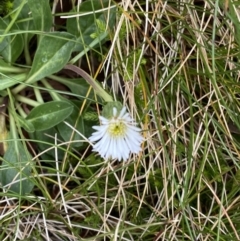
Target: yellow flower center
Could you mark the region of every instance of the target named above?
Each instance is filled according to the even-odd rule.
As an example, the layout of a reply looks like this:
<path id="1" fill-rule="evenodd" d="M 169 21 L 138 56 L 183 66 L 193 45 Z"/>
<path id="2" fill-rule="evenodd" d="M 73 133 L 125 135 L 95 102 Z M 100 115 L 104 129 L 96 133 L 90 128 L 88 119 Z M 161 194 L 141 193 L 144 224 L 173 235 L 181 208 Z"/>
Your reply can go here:
<path id="1" fill-rule="evenodd" d="M 116 137 L 121 137 L 125 135 L 126 131 L 126 125 L 122 122 L 118 120 L 119 121 L 115 121 L 111 123 L 110 124 L 108 128 L 108 131 L 111 136 Z"/>

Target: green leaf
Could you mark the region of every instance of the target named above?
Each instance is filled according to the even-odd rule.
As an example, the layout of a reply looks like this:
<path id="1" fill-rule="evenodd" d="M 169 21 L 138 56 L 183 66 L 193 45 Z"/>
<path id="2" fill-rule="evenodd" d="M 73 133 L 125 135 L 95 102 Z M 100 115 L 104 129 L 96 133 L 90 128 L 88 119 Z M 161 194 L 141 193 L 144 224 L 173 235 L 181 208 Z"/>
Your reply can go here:
<path id="1" fill-rule="evenodd" d="M 28 2 L 27 2 L 32 16 L 35 28 L 35 30 L 44 31 L 49 31 L 52 25 L 52 15 L 49 2 L 48 0 L 37 0 L 39 1 L 33 0 L 28 0 Z"/>
<path id="2" fill-rule="evenodd" d="M 10 36 L 5 36 L 0 44 L 0 52 L 5 61 L 10 63 L 14 63 L 20 55 L 22 53 L 24 44 L 22 35 L 16 33 Z M 8 22 L 8 19 L 4 19 L 0 18 L 0 33 L 3 33 L 7 27 L 7 26 L 10 21 L 10 19 Z M 16 32 L 16 30 L 19 30 L 17 25 L 15 23 L 12 28 L 10 33 Z"/>
<path id="3" fill-rule="evenodd" d="M 31 164 L 32 166 L 31 156 L 29 153 L 23 146 L 20 142 L 16 142 L 12 141 L 9 145 L 7 150 L 3 158 L 2 165 L 0 172 L 0 179 L 2 184 L 5 188 L 10 190 L 21 195 L 23 195 L 27 193 L 30 193 L 34 185 L 32 181 L 31 180 Z"/>
<path id="4" fill-rule="evenodd" d="M 27 83 L 32 83 L 45 77 L 49 75 L 57 72 L 61 70 L 65 66 L 69 59 L 71 55 L 72 50 L 75 44 L 74 40 L 74 36 L 65 32 L 53 32 L 55 33 L 50 33 L 41 39 L 35 55 L 31 71 L 30 70 L 29 77 Z"/>
<path id="5" fill-rule="evenodd" d="M 31 11 L 28 4 L 27 5 L 27 1 L 26 0 L 26 5 L 25 3 L 21 10 L 17 18 L 17 24 L 20 30 L 25 30 L 25 34 L 24 32 L 23 34 L 26 40 L 27 38 L 27 42 L 31 41 L 29 40 L 35 35 L 29 30 L 35 30 L 34 23 L 32 18 L 29 18 L 29 14 Z M 21 5 L 23 0 L 14 0 L 13 7 L 16 11 Z"/>
<path id="6" fill-rule="evenodd" d="M 27 120 L 20 116 L 16 115 L 17 118 L 19 123 L 21 126 L 22 127 L 28 132 L 34 132 L 35 130 L 35 129 L 32 123 L 28 120 Z"/>
<path id="7" fill-rule="evenodd" d="M 86 97 L 88 93 L 90 86 L 85 79 L 81 78 L 78 78 L 74 79 L 60 80 L 58 79 L 57 81 L 67 86 L 71 91 L 73 93 L 79 96 L 81 99 Z M 93 91 L 92 90 L 88 96 L 88 98 L 93 99 L 95 98 L 95 96 Z"/>
<path id="8" fill-rule="evenodd" d="M 74 107 L 73 111 L 71 114 L 65 121 L 75 128 L 78 132 L 82 134 L 83 136 L 88 137 L 93 133 L 93 128 L 91 127 L 95 125 L 100 122 L 98 120 L 98 115 L 96 111 L 94 112 L 95 116 L 95 118 L 86 118 L 86 114 L 87 115 L 91 113 L 90 111 L 95 111 L 90 108 L 87 108 L 88 112 L 85 112 L 80 116 L 79 115 L 79 108 L 82 104 L 82 101 L 76 100 L 72 100 L 71 104 L 72 103 Z M 56 127 L 62 138 L 65 142 L 69 142 L 71 138 L 71 136 L 74 131 L 73 129 L 64 123 L 59 123 Z M 72 148 L 73 147 L 83 148 L 82 149 L 86 147 L 85 142 L 81 142 L 79 141 L 83 140 L 82 136 L 77 133 L 74 133 L 72 140 L 77 142 L 75 142 L 71 143 Z"/>
<path id="9" fill-rule="evenodd" d="M 98 44 L 97 47 L 100 47 L 99 43 L 104 39 L 107 39 L 108 33 L 106 32 L 110 29 L 112 29 L 115 23 L 116 15 L 116 8 L 112 6 L 109 6 L 109 0 L 105 0 L 101 1 L 97 0 L 87 0 L 80 5 L 79 14 L 84 13 L 89 13 L 81 16 L 67 19 L 67 29 L 69 33 L 71 33 L 77 37 L 78 44 L 76 46 L 74 50 L 80 52 L 85 50 L 87 46 L 89 46 L 95 41 L 95 44 Z M 101 9 L 106 8 L 106 10 L 95 12 Z M 97 41 L 93 38 L 97 38 L 100 40 Z M 108 7 L 113 7 L 109 11 Z M 75 9 L 74 13 L 77 11 Z M 103 25 L 105 27 L 103 30 Z"/>
<path id="10" fill-rule="evenodd" d="M 76 128 L 79 132 L 85 136 L 86 135 L 85 130 L 89 124 L 89 123 L 84 123 L 84 121 L 82 117 L 79 117 L 79 107 L 78 109 L 75 105 L 73 111 L 71 114 L 65 121 L 71 125 L 72 126 Z M 64 141 L 68 141 L 71 140 L 72 133 L 75 131 L 70 127 L 64 123 L 63 122 L 59 124 L 58 123 L 57 128 L 60 134 Z M 71 143 L 72 147 L 79 147 L 83 145 L 83 144 L 84 143 L 79 141 L 84 139 L 78 133 L 74 133 L 74 135 L 72 139 L 74 141 L 78 141 L 80 142 Z M 89 129 L 92 129 L 92 125 L 90 124 Z M 77 121 L 77 125 L 76 123 Z"/>
<path id="11" fill-rule="evenodd" d="M 62 140 L 63 141 L 58 133 L 58 131 L 56 127 L 55 127 L 48 129 L 46 134 L 46 131 L 38 131 L 31 133 L 29 133 L 29 135 L 32 140 L 37 140 L 34 142 L 37 146 L 38 150 L 39 150 L 42 152 L 41 157 L 43 160 L 52 160 L 56 155 L 55 150 L 56 152 L 55 148 L 50 148 L 53 147 L 55 145 L 54 141 L 55 141 L 53 137 L 57 134 L 57 138 L 61 144 Z M 61 160 L 63 159 L 66 151 L 65 152 L 66 147 L 64 146 L 58 146 L 57 149 L 58 155 L 58 159 Z"/>
<path id="12" fill-rule="evenodd" d="M 32 109 L 32 110 L 27 117 L 26 120 L 30 122 L 34 127 L 36 131 L 39 131 L 46 130 L 58 124 L 64 120 L 71 114 L 73 110 L 73 106 L 68 102 L 64 101 L 53 101 L 51 102 L 45 103 L 38 106 Z"/>
<path id="13" fill-rule="evenodd" d="M 1 38 L 0 45 L 0 52 L 1 52 L 6 48 L 9 43 L 9 37 L 7 36 L 3 37 L 4 30 L 7 28 L 7 24 L 1 17 L 0 20 L 0 36 L 4 38 Z"/>
<path id="14" fill-rule="evenodd" d="M 103 107 L 102 114 L 105 118 L 109 119 L 113 117 L 113 108 L 115 107 L 117 110 L 117 115 L 120 114 L 120 110 L 121 111 L 123 107 L 121 103 L 122 102 L 115 101 L 113 102 L 109 102 Z"/>
<path id="15" fill-rule="evenodd" d="M 20 82 L 24 81 L 26 79 L 27 75 L 26 73 L 22 73 L 22 74 L 11 75 L 5 76 L 7 75 L 1 75 L 0 78 L 0 90 L 6 90 L 6 88 L 8 88 L 19 83 Z"/>

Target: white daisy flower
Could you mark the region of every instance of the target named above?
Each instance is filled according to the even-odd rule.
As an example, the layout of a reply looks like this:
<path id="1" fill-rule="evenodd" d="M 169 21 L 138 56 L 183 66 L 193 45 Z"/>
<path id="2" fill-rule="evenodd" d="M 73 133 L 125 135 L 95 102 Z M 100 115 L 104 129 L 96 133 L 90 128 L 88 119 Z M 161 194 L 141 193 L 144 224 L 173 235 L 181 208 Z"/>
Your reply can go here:
<path id="1" fill-rule="evenodd" d="M 106 159 L 111 158 L 121 160 L 121 159 L 125 160 L 129 158 L 130 153 L 138 154 L 141 150 L 141 145 L 143 138 L 140 133 L 141 129 L 136 127 L 136 123 L 130 116 L 126 111 L 126 107 L 123 107 L 118 115 L 117 107 L 113 107 L 112 112 L 112 116 L 108 119 L 102 116 L 99 117 L 102 126 L 92 126 L 96 130 L 89 139 L 92 143 L 93 142 L 99 141 L 93 145 L 93 151 L 98 152 L 100 156 Z"/>

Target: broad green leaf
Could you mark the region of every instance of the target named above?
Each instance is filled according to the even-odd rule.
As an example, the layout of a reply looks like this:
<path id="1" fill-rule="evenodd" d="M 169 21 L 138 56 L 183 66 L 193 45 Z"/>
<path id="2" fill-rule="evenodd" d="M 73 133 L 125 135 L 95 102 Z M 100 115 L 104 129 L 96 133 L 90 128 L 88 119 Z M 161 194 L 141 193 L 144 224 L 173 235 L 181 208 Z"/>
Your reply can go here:
<path id="1" fill-rule="evenodd" d="M 17 18 L 17 24 L 20 30 L 25 30 L 25 33 L 23 33 L 24 38 L 29 42 L 30 40 L 34 35 L 30 30 L 35 30 L 33 19 L 34 18 L 30 18 L 29 14 L 31 11 L 28 4 L 27 3 L 29 1 L 26 1 L 26 4 L 25 3 L 21 10 Z M 16 11 L 21 5 L 23 0 L 14 0 L 13 7 Z M 26 31 L 27 30 L 29 31 Z"/>
<path id="2" fill-rule="evenodd" d="M 117 113 L 118 115 L 121 111 L 123 107 L 121 102 L 117 101 L 113 101 L 115 102 L 108 102 L 103 108 L 102 112 L 102 116 L 103 116 L 108 119 L 113 117 L 113 108 L 116 108 L 118 113 Z"/>
<path id="3" fill-rule="evenodd" d="M 90 118 L 85 118 L 87 113 L 83 113 L 79 118 L 79 111 L 80 107 L 82 104 L 82 102 L 78 100 L 73 100 L 72 102 L 74 106 L 74 109 L 72 113 L 65 121 L 75 128 L 78 132 L 82 134 L 83 136 L 88 137 L 92 134 L 93 131 L 92 126 L 96 125 L 98 122 L 98 116 L 96 112 L 97 118 L 92 119 Z M 56 126 L 60 134 L 64 141 L 68 142 L 71 138 L 71 136 L 74 131 L 71 127 L 62 122 Z M 72 147 L 84 147 L 83 142 L 80 142 L 80 140 L 83 140 L 82 136 L 75 132 L 72 140 L 77 142 L 71 144 Z"/>
<path id="4" fill-rule="evenodd" d="M 27 75 L 26 73 L 21 73 L 23 74 L 10 75 L 6 76 L 8 75 L 0 75 L 0 90 L 5 90 L 10 87 L 19 83 L 20 82 L 24 81 L 26 79 Z"/>
<path id="5" fill-rule="evenodd" d="M 34 132 L 35 130 L 34 126 L 33 125 L 30 121 L 23 118 L 24 117 L 18 116 L 16 114 L 19 123 L 21 126 L 22 127 L 28 132 Z"/>
<path id="6" fill-rule="evenodd" d="M 73 106 L 68 102 L 64 101 L 50 101 L 52 102 L 45 103 L 38 106 L 32 109 L 32 110 L 27 117 L 26 120 L 31 123 L 34 127 L 36 131 L 41 131 L 46 130 L 58 124 L 64 120 L 71 114 L 73 110 Z"/>
<path id="7" fill-rule="evenodd" d="M 80 5 L 79 14 L 84 14 L 84 15 L 72 18 L 67 18 L 67 30 L 78 38 L 77 40 L 78 42 L 75 47 L 74 51 L 78 51 L 80 52 L 85 50 L 89 46 L 93 47 L 91 43 L 95 42 L 94 46 L 95 45 L 100 46 L 99 44 L 103 39 L 107 39 L 108 33 L 106 32 L 110 29 L 112 29 L 115 23 L 116 15 L 116 9 L 113 5 L 109 5 L 109 0 L 100 1 L 98 0 L 87 0 Z M 99 41 L 95 41 L 95 37 L 99 39 Z M 98 10 L 105 9 L 107 10 L 100 11 Z"/>
<path id="8" fill-rule="evenodd" d="M 81 98 L 85 98 L 87 96 L 90 86 L 86 81 L 85 79 L 81 78 L 78 78 L 74 79 L 70 79 L 62 81 L 60 80 L 57 81 L 67 86 L 71 91 L 73 93 L 80 96 L 78 97 Z M 88 96 L 88 98 L 92 98 L 92 100 L 95 96 L 93 91 L 92 90 Z"/>
<path id="9" fill-rule="evenodd" d="M 55 32 L 50 34 L 42 37 L 41 39 L 34 58 L 32 68 L 29 74 L 28 83 L 32 83 L 45 77 L 49 75 L 57 72 L 61 70 L 65 66 L 68 61 L 70 57 L 75 44 L 74 40 L 74 36 L 65 32 Z"/>
<path id="10" fill-rule="evenodd" d="M 30 154 L 23 146 L 19 141 L 15 143 L 14 144 L 14 141 L 8 143 L 8 148 L 3 158 L 0 174 L 0 178 L 2 185 L 7 189 L 5 190 L 10 190 L 21 195 L 25 194 L 30 193 L 34 185 L 32 180 L 31 179 L 31 173 L 32 165 L 31 156 Z"/>
<path id="11" fill-rule="evenodd" d="M 28 4 L 34 24 L 35 28 L 35 30 L 44 31 L 49 31 L 52 25 L 52 16 L 49 1 L 47 0 L 37 0 L 39 1 L 33 0 L 28 0 L 27 4 Z"/>
<path id="12" fill-rule="evenodd" d="M 26 21 L 31 20 L 33 19 L 29 18 L 30 9 L 27 3 L 29 2 L 26 0 L 25 0 L 25 4 L 22 6 L 21 5 L 23 0 L 14 0 L 13 4 L 13 8 L 15 12 L 16 11 L 20 8 L 18 7 L 23 7 L 22 8 L 20 12 L 18 16 L 17 17 L 17 22 L 19 26 L 24 26 L 25 23 L 26 25 Z M 21 20 L 21 23 L 19 23 L 19 20 Z"/>
<path id="13" fill-rule="evenodd" d="M 55 145 L 54 141 L 55 141 L 52 137 L 56 135 L 57 132 L 57 138 L 59 141 L 59 142 L 63 141 L 61 138 L 60 134 L 58 134 L 58 131 L 56 127 L 52 127 L 54 128 L 51 128 L 46 131 L 38 131 L 31 133 L 29 133 L 30 138 L 37 141 L 35 143 L 40 151 L 43 151 L 42 155 L 41 153 L 41 158 L 44 160 L 50 160 L 56 156 L 55 149 L 56 148 L 50 148 L 53 147 Z M 58 159 L 61 160 L 62 160 L 65 154 L 65 151 L 62 149 L 66 148 L 66 146 L 62 146 L 57 149 L 58 153 Z M 45 151 L 48 150 L 47 152 Z"/>
<path id="14" fill-rule="evenodd" d="M 78 108 L 74 106 L 73 112 L 71 114 L 65 121 L 78 130 L 81 134 L 85 135 L 84 131 L 84 127 L 83 118 L 79 117 L 79 120 L 78 118 L 79 114 L 79 108 Z M 66 142 L 70 140 L 71 140 L 72 133 L 75 132 L 69 126 L 62 122 L 56 126 L 61 136 Z M 79 134 L 75 133 L 72 139 L 74 141 L 76 141 L 83 140 L 83 139 Z M 72 143 L 72 145 L 73 147 L 77 147 L 82 146 L 83 142 L 75 142 L 77 143 Z M 77 125 L 76 122 L 77 120 L 79 121 L 77 123 Z"/>
<path id="15" fill-rule="evenodd" d="M 15 34 L 7 36 L 5 36 L 0 44 L 0 52 L 5 61 L 10 63 L 14 63 L 20 55 L 22 53 L 24 44 L 23 42 L 23 38 L 21 34 L 15 33 Z M 7 26 L 10 21 L 8 19 L 4 19 L 0 18 L 0 33 L 3 33 Z M 19 30 L 16 24 L 14 24 L 12 28 L 10 33 L 13 33 L 17 31 L 15 30 Z"/>
<path id="16" fill-rule="evenodd" d="M 6 48 L 9 43 L 9 36 L 4 36 L 2 35 L 7 27 L 7 23 L 1 18 L 0 19 L 0 37 L 1 35 L 0 42 L 0 52 L 1 52 Z"/>

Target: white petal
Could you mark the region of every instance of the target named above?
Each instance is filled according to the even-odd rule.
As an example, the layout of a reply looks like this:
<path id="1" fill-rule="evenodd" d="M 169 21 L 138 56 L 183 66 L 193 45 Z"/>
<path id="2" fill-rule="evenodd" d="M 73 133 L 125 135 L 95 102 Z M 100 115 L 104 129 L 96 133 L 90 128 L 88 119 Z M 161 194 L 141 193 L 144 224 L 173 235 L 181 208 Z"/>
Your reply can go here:
<path id="1" fill-rule="evenodd" d="M 126 107 L 123 107 L 121 111 L 120 110 L 119 118 L 123 119 L 123 117 L 126 111 Z M 127 114 L 128 114 L 128 113 L 127 112 Z"/>
<path id="2" fill-rule="evenodd" d="M 113 107 L 113 117 L 116 117 L 117 115 L 117 108 L 115 107 Z"/>
<path id="3" fill-rule="evenodd" d="M 124 160 L 125 160 L 129 157 L 130 151 L 131 151 L 126 142 L 124 139 L 125 138 L 121 138 L 119 142 L 119 146 L 120 148 L 119 152 L 121 149 L 121 155 Z"/>
<path id="4" fill-rule="evenodd" d="M 99 116 L 99 120 L 100 120 L 102 124 L 108 124 L 109 120 L 102 116 Z"/>
<path id="5" fill-rule="evenodd" d="M 99 128 L 99 131 L 93 133 L 92 136 L 89 137 L 90 142 L 92 142 L 96 141 L 100 139 L 106 134 L 107 128 Z"/>
<path id="6" fill-rule="evenodd" d="M 107 155 L 108 149 L 110 145 L 110 138 L 107 138 L 106 134 L 96 145 L 96 146 L 98 150 L 98 151 L 102 157 L 105 157 Z"/>
<path id="7" fill-rule="evenodd" d="M 114 158 L 118 158 L 118 153 L 119 153 L 117 145 L 117 142 L 115 138 L 114 140 L 113 138 L 111 147 L 112 149 L 112 157 Z"/>
<path id="8" fill-rule="evenodd" d="M 92 126 L 96 131 L 88 138 L 92 142 L 98 141 L 93 146 L 93 151 L 97 152 L 104 158 L 116 158 L 119 160 L 127 160 L 131 153 L 138 154 L 141 150 L 141 144 L 144 139 L 141 134 L 141 128 L 136 127 L 136 123 L 131 117 L 127 111 L 126 113 L 126 109 L 124 106 L 117 117 L 117 108 L 113 107 L 113 118 L 107 119 L 104 117 L 100 116 L 99 119 L 101 123 L 101 126 Z M 109 126 L 120 125 L 121 126 L 125 126 L 126 129 L 123 128 L 121 132 L 116 132 L 116 136 L 113 132 L 108 131 Z M 124 133 L 123 137 L 121 133 Z"/>
<path id="9" fill-rule="evenodd" d="M 128 123 L 127 127 L 128 125 L 128 128 L 137 132 L 141 131 L 141 129 L 133 125 L 129 125 Z"/>
<path id="10" fill-rule="evenodd" d="M 129 113 L 125 113 L 121 118 L 124 120 L 128 121 L 132 121 L 134 120 L 130 117 Z"/>

